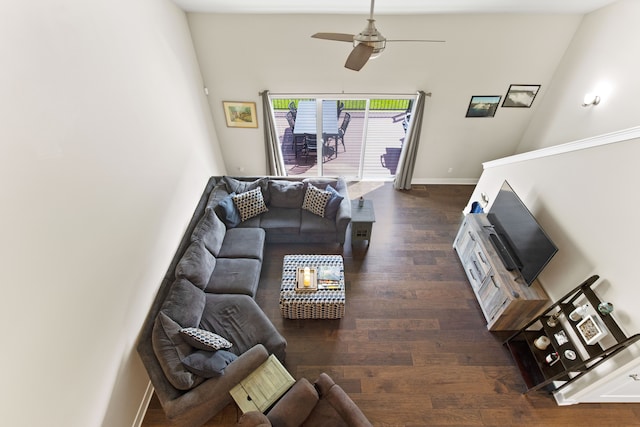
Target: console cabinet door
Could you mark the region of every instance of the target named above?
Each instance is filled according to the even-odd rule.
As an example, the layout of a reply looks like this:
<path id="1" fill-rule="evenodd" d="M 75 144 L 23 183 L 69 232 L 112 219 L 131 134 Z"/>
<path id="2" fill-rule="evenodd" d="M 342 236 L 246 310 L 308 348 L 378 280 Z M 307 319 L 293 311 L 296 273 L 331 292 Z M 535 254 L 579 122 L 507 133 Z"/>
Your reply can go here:
<path id="1" fill-rule="evenodd" d="M 461 258 L 467 258 L 468 254 L 476 244 L 479 237 L 476 232 L 476 231 L 471 228 L 468 221 L 465 220 L 461 226 L 454 242 L 454 247 Z"/>
<path id="2" fill-rule="evenodd" d="M 545 307 L 548 303 L 548 297 L 537 281 L 530 286 L 526 285 L 516 272 L 506 270 L 497 252 L 490 241 L 488 233 L 493 230 L 485 214 L 467 214 L 464 219 L 454 241 L 453 246 L 460 260 L 487 322 L 488 330 L 517 330 Z"/>
<path id="3" fill-rule="evenodd" d="M 508 294 L 502 286 L 495 280 L 494 276 L 490 276 L 483 287 L 480 293 L 481 301 L 481 305 L 483 306 L 486 319 L 490 324 L 494 321 L 496 317 L 503 309 L 509 300 Z"/>

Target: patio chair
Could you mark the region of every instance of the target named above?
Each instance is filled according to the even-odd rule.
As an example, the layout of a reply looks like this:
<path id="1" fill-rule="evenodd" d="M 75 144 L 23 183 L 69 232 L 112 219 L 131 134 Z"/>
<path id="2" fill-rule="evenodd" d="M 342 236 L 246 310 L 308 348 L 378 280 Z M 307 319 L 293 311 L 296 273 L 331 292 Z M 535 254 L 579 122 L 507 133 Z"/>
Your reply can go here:
<path id="1" fill-rule="evenodd" d="M 350 113 L 346 112 L 345 113 L 344 118 L 338 130 L 338 134 L 336 140 L 336 152 L 337 150 L 338 142 L 342 143 L 344 151 L 346 152 L 346 149 L 344 141 L 344 136 L 345 134 L 351 119 L 351 117 Z"/>
<path id="2" fill-rule="evenodd" d="M 344 102 L 340 102 L 337 109 L 337 118 L 339 119 L 340 116 L 342 111 L 343 111 L 345 106 Z"/>
<path id="3" fill-rule="evenodd" d="M 292 149 L 294 152 L 296 158 L 302 149 L 304 144 L 304 135 L 294 135 L 295 122 L 295 118 L 292 112 L 290 110 L 286 115 L 289 127 L 290 127 L 292 136 Z"/>
<path id="4" fill-rule="evenodd" d="M 297 113 L 297 108 L 294 101 L 291 101 L 289 104 L 289 109 L 293 116 L 294 121 L 295 121 Z"/>
<path id="5" fill-rule="evenodd" d="M 304 134 L 304 146 L 302 151 L 305 156 L 305 160 L 308 160 L 310 153 L 317 153 L 318 145 L 317 138 L 317 134 Z M 326 144 L 326 138 L 324 138 L 322 149 L 323 162 L 330 160 L 335 153 L 335 150 Z"/>
<path id="6" fill-rule="evenodd" d="M 295 125 L 295 119 L 292 112 L 290 110 L 288 113 L 287 111 L 286 117 L 288 124 L 291 129 L 291 132 L 293 132 Z"/>
<path id="7" fill-rule="evenodd" d="M 304 137 L 304 142 L 302 151 L 305 156 L 305 159 L 308 160 L 309 156 L 309 154 L 313 152 L 317 154 L 317 135 L 315 134 L 305 134 Z"/>

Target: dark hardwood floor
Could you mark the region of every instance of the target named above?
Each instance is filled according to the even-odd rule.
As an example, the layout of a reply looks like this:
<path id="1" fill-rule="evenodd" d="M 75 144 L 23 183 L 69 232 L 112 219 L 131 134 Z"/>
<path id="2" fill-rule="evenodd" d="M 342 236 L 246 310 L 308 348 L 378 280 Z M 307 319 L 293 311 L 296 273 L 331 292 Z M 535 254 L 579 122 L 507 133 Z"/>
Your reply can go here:
<path id="1" fill-rule="evenodd" d="M 343 387 L 375 426 L 625 426 L 640 425 L 640 404 L 585 404 L 559 408 L 553 398 L 544 394 L 523 395 L 524 384 L 513 361 L 502 345 L 503 338 L 487 331 L 485 321 L 461 266 L 451 246 L 462 217 L 462 211 L 472 192 L 473 186 L 436 185 L 416 186 L 410 191 L 398 192 L 388 183 L 361 182 L 350 185 L 350 197 L 355 198 L 361 195 L 374 201 L 376 217 L 370 247 L 361 241 L 352 247 L 349 241 L 343 248 L 336 245 L 267 245 L 257 301 L 288 341 L 286 367 L 295 378 L 305 377 L 312 381 L 322 372 L 326 372 Z M 289 320 L 281 318 L 278 305 L 279 289 L 283 255 L 292 253 L 338 253 L 344 256 L 347 293 L 345 318 L 339 320 Z M 144 420 L 143 427 L 162 427 L 171 425 L 164 416 L 158 401 L 154 396 Z M 233 403 L 210 421 L 206 426 L 233 426 L 240 413 Z"/>

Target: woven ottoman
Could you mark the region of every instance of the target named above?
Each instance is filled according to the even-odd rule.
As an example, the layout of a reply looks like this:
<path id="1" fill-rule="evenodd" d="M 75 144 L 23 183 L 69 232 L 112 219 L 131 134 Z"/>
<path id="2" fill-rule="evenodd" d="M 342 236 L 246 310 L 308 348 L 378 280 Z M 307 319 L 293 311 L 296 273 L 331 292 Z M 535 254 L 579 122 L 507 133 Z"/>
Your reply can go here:
<path id="1" fill-rule="evenodd" d="M 344 267 L 342 255 L 284 255 L 282 278 L 279 303 L 282 316 L 289 319 L 341 319 L 344 315 L 345 301 Z M 309 267 L 317 268 L 321 266 L 328 266 L 337 267 L 340 273 L 336 289 L 321 289 L 311 292 L 296 292 L 296 280 L 298 268 Z"/>

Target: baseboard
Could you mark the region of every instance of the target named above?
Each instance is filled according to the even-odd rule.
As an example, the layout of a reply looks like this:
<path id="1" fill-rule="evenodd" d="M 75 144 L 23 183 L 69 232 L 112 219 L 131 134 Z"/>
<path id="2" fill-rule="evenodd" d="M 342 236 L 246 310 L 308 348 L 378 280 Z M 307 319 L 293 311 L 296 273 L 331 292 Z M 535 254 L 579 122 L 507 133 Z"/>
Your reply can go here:
<path id="1" fill-rule="evenodd" d="M 151 382 L 149 382 L 144 394 L 143 398 L 140 404 L 132 427 L 140 427 L 144 420 L 149 404 L 154 392 L 154 389 Z"/>
<path id="2" fill-rule="evenodd" d="M 412 179 L 411 183 L 418 185 L 476 185 L 478 181 L 478 178 L 425 178 L 423 179 Z"/>

